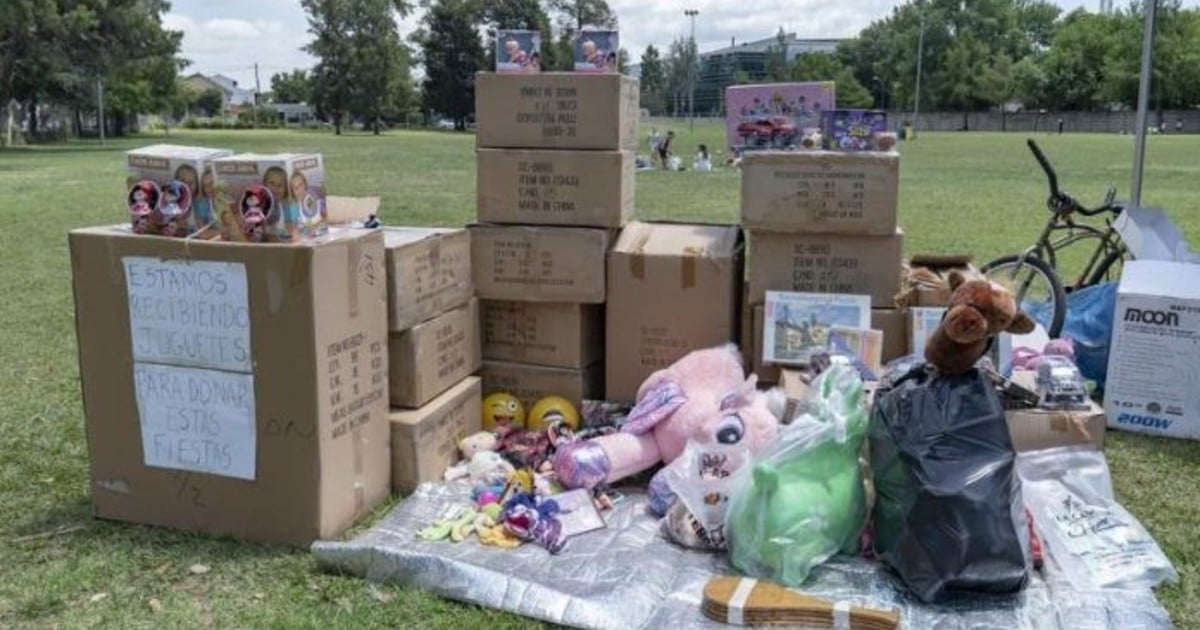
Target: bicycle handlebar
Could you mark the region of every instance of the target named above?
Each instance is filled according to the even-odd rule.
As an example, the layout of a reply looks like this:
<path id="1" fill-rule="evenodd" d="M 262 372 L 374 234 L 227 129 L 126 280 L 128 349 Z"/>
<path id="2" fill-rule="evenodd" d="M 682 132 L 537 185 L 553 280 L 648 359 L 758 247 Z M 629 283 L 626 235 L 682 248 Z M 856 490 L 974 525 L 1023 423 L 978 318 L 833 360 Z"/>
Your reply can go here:
<path id="1" fill-rule="evenodd" d="M 1046 157 L 1037 144 L 1033 139 L 1027 139 L 1027 144 L 1046 174 L 1050 188 L 1051 196 L 1056 198 L 1061 196 L 1058 186 L 1057 177 L 1056 173 Z"/>

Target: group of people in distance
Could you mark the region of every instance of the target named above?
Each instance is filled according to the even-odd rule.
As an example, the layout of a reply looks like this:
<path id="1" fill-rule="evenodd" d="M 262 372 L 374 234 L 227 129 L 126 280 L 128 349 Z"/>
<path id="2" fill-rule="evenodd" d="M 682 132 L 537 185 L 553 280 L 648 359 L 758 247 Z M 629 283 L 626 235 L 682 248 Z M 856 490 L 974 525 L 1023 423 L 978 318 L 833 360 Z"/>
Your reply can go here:
<path id="1" fill-rule="evenodd" d="M 653 129 L 649 139 L 649 145 L 652 161 L 657 161 L 657 166 L 663 170 L 680 171 L 684 170 L 682 159 L 674 153 L 673 145 L 676 137 L 674 131 L 668 130 L 665 135 L 659 133 L 658 129 Z M 713 170 L 711 157 L 707 145 L 700 144 L 691 169 L 700 172 L 709 172 Z"/>

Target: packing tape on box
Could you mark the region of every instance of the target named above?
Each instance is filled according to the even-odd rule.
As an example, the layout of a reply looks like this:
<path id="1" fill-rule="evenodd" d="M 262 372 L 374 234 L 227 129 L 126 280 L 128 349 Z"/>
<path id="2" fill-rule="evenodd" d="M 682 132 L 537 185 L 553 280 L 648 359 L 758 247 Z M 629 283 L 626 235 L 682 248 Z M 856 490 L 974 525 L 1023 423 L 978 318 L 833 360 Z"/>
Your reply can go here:
<path id="1" fill-rule="evenodd" d="M 348 258 L 347 263 L 348 275 L 347 279 L 349 311 L 349 319 L 357 319 L 359 312 L 359 283 L 366 279 L 358 277 L 363 254 L 361 242 L 358 238 L 347 243 L 347 252 Z"/>
<path id="2" fill-rule="evenodd" d="M 362 429 L 354 429 L 352 433 L 353 448 L 354 492 L 354 502 L 355 506 L 354 511 L 356 515 L 362 513 L 366 506 L 364 468 L 364 446 L 365 440 Z"/>
<path id="3" fill-rule="evenodd" d="M 683 251 L 683 256 L 681 262 L 681 289 L 687 289 L 694 288 L 696 284 L 696 269 L 699 258 L 703 256 L 705 252 L 703 248 L 693 247 L 686 247 Z"/>
<path id="4" fill-rule="evenodd" d="M 643 250 L 650 237 L 649 231 L 644 231 L 633 244 L 630 250 L 630 272 L 632 277 L 637 280 L 643 280 L 645 276 L 645 268 L 646 262 Z"/>
<path id="5" fill-rule="evenodd" d="M 834 604 L 832 612 L 833 630 L 851 630 L 851 606 L 849 601 L 838 601 Z"/>
<path id="6" fill-rule="evenodd" d="M 730 597 L 727 619 L 728 624 L 739 626 L 745 625 L 744 613 L 746 604 L 750 596 L 757 584 L 757 580 L 750 578 L 742 578 Z"/>

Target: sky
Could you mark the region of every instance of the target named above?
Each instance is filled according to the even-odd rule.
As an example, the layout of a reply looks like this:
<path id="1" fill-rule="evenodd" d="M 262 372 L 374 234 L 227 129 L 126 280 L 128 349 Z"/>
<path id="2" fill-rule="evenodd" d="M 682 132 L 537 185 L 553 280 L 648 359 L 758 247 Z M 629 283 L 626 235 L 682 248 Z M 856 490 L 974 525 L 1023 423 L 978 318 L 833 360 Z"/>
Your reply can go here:
<path id="1" fill-rule="evenodd" d="M 872 21 L 888 15 L 901 0 L 636 0 L 608 0 L 620 23 L 621 44 L 635 61 L 649 43 L 664 48 L 677 37 L 687 35 L 689 27 L 684 9 L 697 9 L 696 38 L 701 52 L 729 45 L 732 37 L 741 43 L 773 36 L 781 26 L 803 38 L 851 38 Z M 224 74 L 238 81 L 240 87 L 254 89 L 254 63 L 258 63 L 262 91 L 268 91 L 271 75 L 297 68 L 310 68 L 315 60 L 300 49 L 310 40 L 305 13 L 297 0 L 175 0 L 163 20 L 168 28 L 184 31 L 182 56 L 192 62 L 184 73 Z M 1101 0 L 1054 0 L 1067 11 L 1082 6 L 1095 11 Z M 402 37 L 415 30 L 420 16 L 410 16 L 400 23 Z M 1188 0 L 1185 5 L 1193 5 L 1198 0 Z"/>

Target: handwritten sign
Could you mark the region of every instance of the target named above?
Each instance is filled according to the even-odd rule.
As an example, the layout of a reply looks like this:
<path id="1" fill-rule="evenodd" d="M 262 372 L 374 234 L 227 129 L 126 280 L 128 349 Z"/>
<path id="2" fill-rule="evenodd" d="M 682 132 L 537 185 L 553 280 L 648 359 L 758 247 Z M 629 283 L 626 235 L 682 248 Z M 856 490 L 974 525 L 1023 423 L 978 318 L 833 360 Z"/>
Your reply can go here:
<path id="1" fill-rule="evenodd" d="M 256 470 L 256 431 L 253 375 L 247 374 L 135 362 L 134 371 L 136 397 L 141 424 L 144 463 L 148 466 L 193 471 L 254 481 Z"/>
<path id="2" fill-rule="evenodd" d="M 141 257 L 125 257 L 123 261 L 127 287 L 134 361 L 221 370 L 248 372 L 252 371 L 250 337 L 250 315 L 245 267 L 242 263 L 210 261 L 180 261 Z"/>

